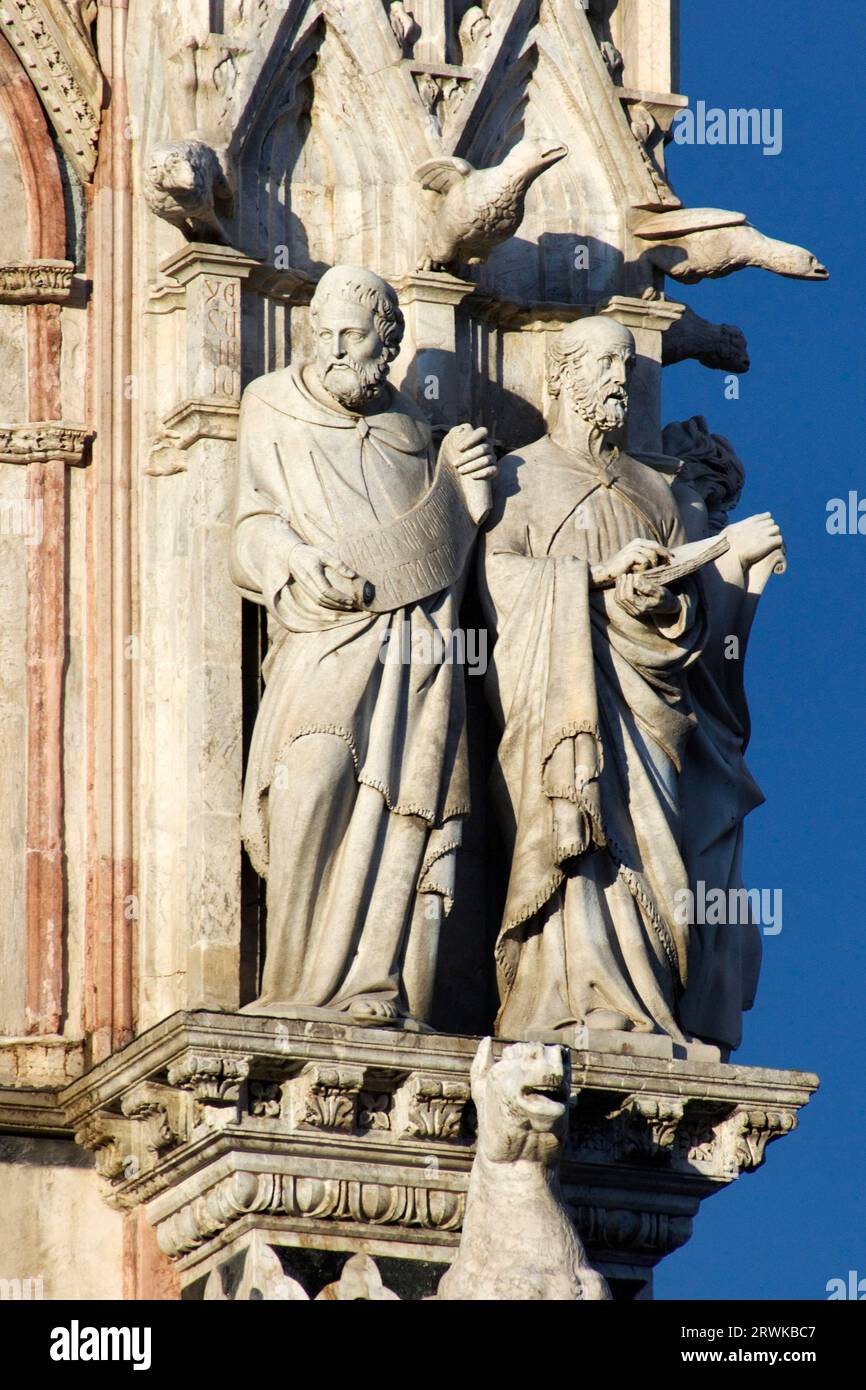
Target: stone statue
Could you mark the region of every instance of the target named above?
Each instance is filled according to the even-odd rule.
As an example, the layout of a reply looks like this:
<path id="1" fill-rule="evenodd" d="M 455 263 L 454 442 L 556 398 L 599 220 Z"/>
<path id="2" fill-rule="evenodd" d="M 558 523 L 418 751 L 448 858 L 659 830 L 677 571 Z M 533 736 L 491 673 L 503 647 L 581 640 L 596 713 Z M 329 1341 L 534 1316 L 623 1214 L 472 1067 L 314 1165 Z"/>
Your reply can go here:
<path id="1" fill-rule="evenodd" d="M 222 215 L 230 217 L 233 206 L 233 194 L 218 156 L 211 146 L 191 138 L 156 147 L 144 171 L 143 190 L 148 205 L 153 213 L 181 229 L 189 239 L 225 243 L 230 240 Z"/>
<path id="2" fill-rule="evenodd" d="M 759 599 L 771 574 L 784 572 L 785 560 L 780 531 L 769 512 L 729 523 L 728 514 L 738 501 L 746 475 L 728 440 L 710 433 L 702 416 L 668 425 L 663 432 L 663 449 L 677 469 L 672 487 L 689 541 L 717 534 L 728 540 L 728 549 L 701 573 L 710 627 L 702 656 L 688 671 L 688 692 L 696 723 L 688 742 L 679 785 L 683 825 L 682 848 L 693 896 L 685 902 L 691 912 L 688 980 L 680 1006 L 681 1019 L 689 1032 L 718 1043 L 725 1054 L 741 1042 L 741 1012 L 751 1006 L 757 986 L 761 955 L 761 936 L 749 917 L 735 910 L 742 890 L 743 818 L 765 799 L 743 760 L 751 728 L 743 681 L 746 650 Z M 726 904 L 718 919 L 695 920 L 694 903 L 699 891 L 705 901 Z"/>
<path id="3" fill-rule="evenodd" d="M 569 147 L 554 140 L 525 139 L 515 146 L 500 165 L 478 170 L 462 158 L 438 158 L 427 161 L 416 170 L 416 176 L 433 204 L 428 221 L 427 240 L 420 264 L 422 270 L 454 270 L 462 263 L 473 265 L 482 264 L 496 247 L 514 235 L 523 219 L 526 195 L 533 182 L 547 169 L 566 157 Z"/>
<path id="4" fill-rule="evenodd" d="M 394 289 L 369 271 L 343 266 L 328 271 L 317 286 L 310 312 L 314 351 L 312 361 L 261 377 L 244 394 L 240 419 L 238 492 L 233 545 L 233 576 L 244 595 L 268 609 L 272 641 L 263 672 L 266 685 L 250 748 L 241 828 L 253 865 L 267 880 L 267 947 L 262 993 L 253 1011 L 343 1018 L 356 1023 L 420 1025 L 429 1012 L 440 924 L 453 899 L 456 856 L 469 803 L 463 672 L 440 656 L 457 628 L 463 574 L 479 525 L 489 508 L 494 459 L 485 431 L 462 426 L 447 435 L 436 457 L 427 420 L 415 405 L 386 381 L 404 329 Z"/>
<path id="5" fill-rule="evenodd" d="M 726 535 L 689 539 L 670 483 L 658 470 L 620 450 L 612 441 L 626 420 L 634 342 L 630 331 L 606 317 L 572 323 L 552 352 L 548 389 L 558 404 L 549 434 L 502 461 L 484 541 L 481 591 L 496 644 L 487 679 L 489 700 L 503 731 L 492 779 L 512 865 L 496 953 L 502 1002 L 496 1031 L 504 1037 L 557 1036 L 573 1040 L 575 1027 L 666 1034 L 680 1044 L 698 1036 L 737 1045 L 741 1010 L 752 1002 L 754 958 L 735 956 L 718 1009 L 702 990 L 699 1032 L 684 1021 L 681 1004 L 690 972 L 690 930 L 681 910 L 691 883 L 684 855 L 680 776 L 696 721 L 687 678 L 707 645 L 709 626 L 697 571 L 733 551 L 729 564 L 740 572 L 782 546 L 773 518 L 755 518 Z"/>
<path id="6" fill-rule="evenodd" d="M 518 1043 L 506 1048 L 495 1062 L 492 1039 L 486 1037 L 480 1045 L 471 1069 L 471 1091 L 478 1113 L 477 1151 L 470 1177 L 461 1242 L 453 1263 L 439 1283 L 438 1300 L 558 1301 L 611 1299 L 605 1279 L 588 1265 L 583 1247 L 562 1200 L 558 1173 L 562 1144 L 567 1131 L 570 1088 L 570 1061 L 567 1048 L 537 1043 Z"/>
<path id="7" fill-rule="evenodd" d="M 652 244 L 646 254 L 651 263 L 669 277 L 686 284 L 696 283 L 705 278 L 722 278 L 748 267 L 760 268 L 785 277 L 812 280 L 827 280 L 829 271 L 808 249 L 767 236 L 748 222 L 744 213 L 709 208 L 700 208 L 661 212 L 641 213 L 634 227 L 634 235 Z"/>

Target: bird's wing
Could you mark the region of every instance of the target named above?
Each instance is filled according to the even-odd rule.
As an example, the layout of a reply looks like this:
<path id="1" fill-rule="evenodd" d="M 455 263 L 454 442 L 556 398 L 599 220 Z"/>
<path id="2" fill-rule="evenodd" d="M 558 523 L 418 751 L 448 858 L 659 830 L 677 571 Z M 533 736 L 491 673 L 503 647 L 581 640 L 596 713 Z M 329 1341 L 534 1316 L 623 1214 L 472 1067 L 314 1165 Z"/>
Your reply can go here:
<path id="1" fill-rule="evenodd" d="M 745 213 L 712 208 L 702 208 L 690 209 L 682 208 L 670 212 L 645 214 L 636 219 L 632 228 L 635 235 L 641 239 L 662 240 L 679 238 L 700 231 L 743 224 L 747 221 Z"/>
<path id="2" fill-rule="evenodd" d="M 424 188 L 444 195 L 452 186 L 473 172 L 473 166 L 463 159 L 456 158 L 434 159 L 422 163 L 415 171 L 415 176 Z"/>

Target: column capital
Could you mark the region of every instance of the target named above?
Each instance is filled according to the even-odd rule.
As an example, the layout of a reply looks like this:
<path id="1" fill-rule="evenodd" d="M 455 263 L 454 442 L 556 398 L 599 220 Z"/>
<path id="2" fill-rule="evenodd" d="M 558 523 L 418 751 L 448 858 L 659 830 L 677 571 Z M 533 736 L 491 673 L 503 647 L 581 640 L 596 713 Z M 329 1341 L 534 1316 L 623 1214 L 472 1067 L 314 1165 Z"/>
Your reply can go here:
<path id="1" fill-rule="evenodd" d="M 32 421 L 16 424 L 0 424 L 0 462 L 22 464 L 61 462 L 71 465 L 82 465 L 88 461 L 88 445 L 94 434 L 83 426 L 55 420 L 42 422 Z"/>
<path id="2" fill-rule="evenodd" d="M 31 259 L 31 260 L 0 263 L 0 304 L 20 304 L 65 303 L 71 296 L 74 265 L 70 261 L 54 259 Z"/>

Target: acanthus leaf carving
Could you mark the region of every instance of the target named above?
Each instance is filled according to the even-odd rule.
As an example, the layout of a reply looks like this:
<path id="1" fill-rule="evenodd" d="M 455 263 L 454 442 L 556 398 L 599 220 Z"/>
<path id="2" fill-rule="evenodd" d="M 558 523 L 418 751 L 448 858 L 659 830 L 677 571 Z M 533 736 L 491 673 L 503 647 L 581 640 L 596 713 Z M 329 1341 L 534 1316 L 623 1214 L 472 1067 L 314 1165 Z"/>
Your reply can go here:
<path id="1" fill-rule="evenodd" d="M 71 294 L 74 266 L 72 262 L 54 259 L 35 259 L 26 261 L 0 263 L 0 303 L 32 304 L 37 303 L 65 303 Z"/>
<path id="2" fill-rule="evenodd" d="M 736 1111 L 731 1121 L 735 1135 L 735 1158 L 741 1172 L 752 1172 L 761 1167 L 764 1161 L 768 1144 L 791 1132 L 796 1127 L 797 1121 L 794 1111 L 783 1109 L 774 1110 L 759 1108 L 751 1108 Z"/>
<path id="3" fill-rule="evenodd" d="M 365 1072 L 363 1067 L 348 1065 L 325 1066 L 310 1064 L 304 1068 L 300 1075 L 289 1082 L 286 1088 L 291 1123 L 296 1126 L 352 1131 L 356 1124 L 358 1097 L 364 1083 Z"/>
<path id="4" fill-rule="evenodd" d="M 58 461 L 73 465 L 83 465 L 87 460 L 87 447 L 93 433 L 82 426 L 67 424 L 61 420 L 39 422 L 33 421 L 22 424 L 0 425 L 0 462 L 24 464 Z"/>
<path id="5" fill-rule="evenodd" d="M 415 1073 L 397 1092 L 395 1098 L 393 1127 L 398 1136 L 406 1138 L 425 1138 L 441 1140 L 460 1140 L 464 1112 L 470 1097 L 469 1087 L 465 1082 L 450 1081 Z"/>

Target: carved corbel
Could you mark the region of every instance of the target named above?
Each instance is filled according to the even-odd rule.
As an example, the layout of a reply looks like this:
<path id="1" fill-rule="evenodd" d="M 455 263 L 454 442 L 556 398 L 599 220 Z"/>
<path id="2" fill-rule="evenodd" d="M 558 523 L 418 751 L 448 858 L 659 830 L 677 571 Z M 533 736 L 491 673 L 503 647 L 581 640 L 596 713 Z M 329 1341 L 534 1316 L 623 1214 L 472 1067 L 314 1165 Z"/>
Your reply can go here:
<path id="1" fill-rule="evenodd" d="M 188 1136 L 190 1101 L 189 1095 L 162 1084 L 146 1081 L 136 1085 L 122 1098 L 121 1109 L 124 1116 L 140 1122 L 142 1127 L 140 1135 L 141 1149 L 156 1161 L 165 1150 L 185 1141 Z"/>
<path id="2" fill-rule="evenodd" d="M 241 1113 L 250 1066 L 249 1057 L 225 1057 L 190 1051 L 169 1066 L 167 1074 L 169 1086 L 191 1093 L 193 1101 L 192 1126 L 206 1125 L 211 1128 L 220 1128 L 238 1121 Z"/>
<path id="3" fill-rule="evenodd" d="M 734 1137 L 734 1155 L 740 1172 L 753 1172 L 763 1165 L 768 1144 L 791 1132 L 797 1125 L 796 1113 L 782 1108 L 777 1110 L 750 1108 L 736 1110 L 730 1121 Z"/>
<path id="4" fill-rule="evenodd" d="M 74 1135 L 75 1143 L 95 1154 L 97 1173 L 115 1182 L 128 1172 L 130 1161 L 135 1158 L 134 1134 L 136 1127 L 135 1120 L 107 1111 L 100 1111 L 88 1117 Z"/>
<path id="5" fill-rule="evenodd" d="M 640 1092 L 627 1097 L 620 1108 L 612 1112 L 611 1119 L 621 1118 L 623 1126 L 623 1143 L 624 1155 L 628 1157 L 656 1158 L 671 1155 L 679 1126 L 685 1113 L 685 1103 L 678 1098 Z"/>
<path id="6" fill-rule="evenodd" d="M 417 1139 L 458 1140 L 462 1137 L 464 1110 L 470 1098 L 469 1084 L 459 1081 L 444 1081 L 438 1078 L 415 1073 L 395 1094 L 392 1127 L 397 1137 Z"/>
<path id="7" fill-rule="evenodd" d="M 292 1127 L 307 1127 L 351 1132 L 356 1128 L 359 1095 L 364 1085 L 366 1071 L 363 1067 L 344 1064 L 329 1066 L 310 1064 L 305 1066 L 300 1075 L 287 1083 L 285 1089 L 289 1119 Z"/>

